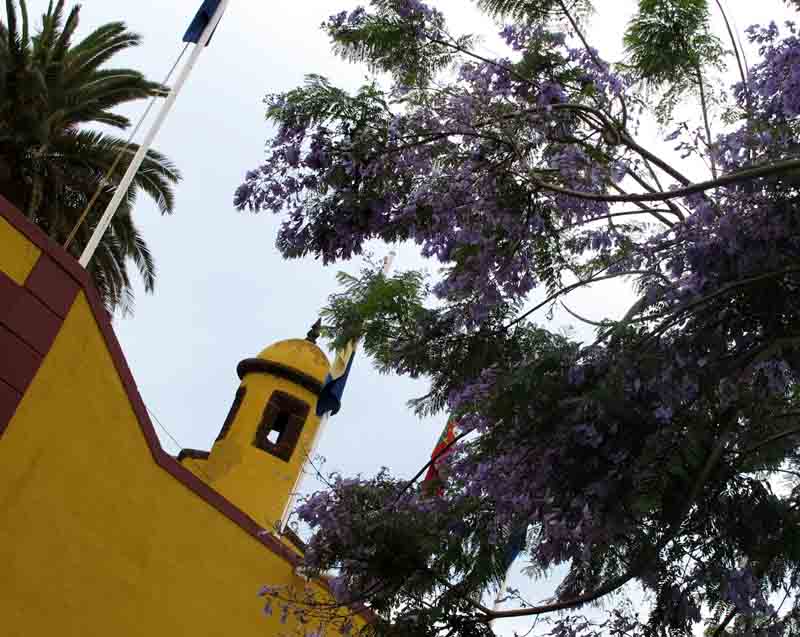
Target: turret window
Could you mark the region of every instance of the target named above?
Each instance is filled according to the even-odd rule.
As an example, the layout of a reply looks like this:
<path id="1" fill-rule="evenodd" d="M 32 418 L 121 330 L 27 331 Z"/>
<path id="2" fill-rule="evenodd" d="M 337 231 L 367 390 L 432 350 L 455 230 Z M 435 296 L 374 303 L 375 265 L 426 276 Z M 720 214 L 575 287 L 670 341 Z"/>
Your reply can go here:
<path id="1" fill-rule="evenodd" d="M 309 404 L 282 391 L 274 391 L 271 396 L 266 406 L 253 443 L 258 448 L 287 462 L 290 460 L 298 441 L 309 412 Z"/>
<path id="2" fill-rule="evenodd" d="M 270 430 L 266 435 L 268 441 L 274 445 L 278 445 L 284 436 L 289 419 L 289 414 L 286 412 L 281 412 Z"/>

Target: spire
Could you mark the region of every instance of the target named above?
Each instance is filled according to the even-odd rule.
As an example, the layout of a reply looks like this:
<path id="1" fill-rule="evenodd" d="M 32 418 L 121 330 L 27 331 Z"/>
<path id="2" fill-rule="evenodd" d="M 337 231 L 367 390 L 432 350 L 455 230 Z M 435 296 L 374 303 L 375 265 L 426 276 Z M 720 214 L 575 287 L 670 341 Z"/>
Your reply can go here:
<path id="1" fill-rule="evenodd" d="M 322 324 L 321 319 L 317 319 L 317 320 L 312 326 L 308 333 L 307 332 L 306 340 L 316 345 L 317 340 L 321 334 L 321 330 Z"/>

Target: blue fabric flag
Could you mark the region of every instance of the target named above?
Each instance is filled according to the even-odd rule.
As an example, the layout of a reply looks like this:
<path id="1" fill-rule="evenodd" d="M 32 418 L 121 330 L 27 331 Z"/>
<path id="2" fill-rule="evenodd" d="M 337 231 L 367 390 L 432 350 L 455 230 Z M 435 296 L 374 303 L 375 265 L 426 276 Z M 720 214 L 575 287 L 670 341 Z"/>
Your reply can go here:
<path id="1" fill-rule="evenodd" d="M 212 19 L 221 1 L 222 0 L 204 0 L 200 8 L 191 23 L 183 38 L 184 42 L 198 43 L 201 36 L 206 27 Z M 208 42 L 210 45 L 211 38 Z"/>
<path id="2" fill-rule="evenodd" d="M 354 358 L 356 349 L 355 342 L 350 342 L 341 350 L 337 352 L 331 371 L 327 376 L 324 385 L 317 402 L 316 413 L 320 417 L 326 413 L 333 415 L 337 414 L 341 406 L 341 400 Z"/>
<path id="3" fill-rule="evenodd" d="M 527 540 L 527 524 L 518 524 L 513 527 L 503 553 L 502 561 L 505 571 L 508 571 L 512 564 L 518 556 L 525 548 Z"/>

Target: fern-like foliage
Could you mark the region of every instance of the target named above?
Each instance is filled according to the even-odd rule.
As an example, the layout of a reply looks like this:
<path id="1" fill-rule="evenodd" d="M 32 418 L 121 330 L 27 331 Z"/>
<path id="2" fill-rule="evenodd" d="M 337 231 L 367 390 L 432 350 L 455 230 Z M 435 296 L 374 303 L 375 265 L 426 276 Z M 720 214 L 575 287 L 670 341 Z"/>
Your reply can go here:
<path id="1" fill-rule="evenodd" d="M 693 75 L 700 66 L 717 63 L 724 53 L 719 40 L 709 30 L 709 12 L 707 0 L 640 0 L 638 11 L 629 25 L 624 38 L 627 57 L 627 64 L 632 71 L 648 84 L 654 87 L 683 82 L 688 75 Z"/>
<path id="2" fill-rule="evenodd" d="M 593 8 L 591 0 L 478 0 L 477 5 L 485 11 L 495 17 L 520 21 L 545 21 L 564 17 L 564 12 L 568 11 L 574 16 L 587 15 Z"/>
<path id="3" fill-rule="evenodd" d="M 334 51 L 348 61 L 368 64 L 373 71 L 389 73 L 402 85 L 424 86 L 428 84 L 438 72 L 452 64 L 459 50 L 469 47 L 471 40 L 470 36 L 452 37 L 447 33 L 444 16 L 435 10 L 428 14 L 403 15 L 393 0 L 372 0 L 373 12 L 360 14 L 355 18 L 344 23 L 334 20 L 324 25 L 332 41 Z"/>
<path id="4" fill-rule="evenodd" d="M 384 94 L 374 81 L 362 86 L 354 96 L 332 85 L 326 77 L 314 73 L 306 76 L 304 85 L 283 94 L 270 94 L 264 99 L 268 106 L 265 118 L 281 127 L 284 131 L 310 127 L 336 121 L 346 121 L 356 125 L 374 116 L 376 110 L 389 112 L 389 106 L 385 99 Z"/>
<path id="5" fill-rule="evenodd" d="M 137 148 L 122 139 L 96 132 L 90 127 L 99 123 L 123 130 L 132 124 L 128 118 L 117 112 L 118 107 L 165 93 L 166 87 L 146 79 L 138 70 L 108 66 L 116 55 L 140 44 L 142 39 L 119 21 L 99 26 L 80 41 L 73 41 L 79 20 L 79 6 L 66 10 L 66 0 L 51 1 L 36 32 L 32 32 L 25 0 L 6 0 L 6 21 L 0 21 L 0 192 L 58 242 L 63 244 L 120 153 L 121 158 L 68 249 L 77 257 L 124 173 Z M 88 269 L 108 309 L 130 310 L 133 297 L 128 265 L 131 261 L 141 275 L 146 291 L 152 290 L 155 282 L 154 260 L 133 221 L 132 212 L 137 192 L 142 191 L 154 200 L 162 214 L 175 210 L 174 187 L 180 176 L 175 166 L 164 156 L 152 149 L 148 154 Z"/>

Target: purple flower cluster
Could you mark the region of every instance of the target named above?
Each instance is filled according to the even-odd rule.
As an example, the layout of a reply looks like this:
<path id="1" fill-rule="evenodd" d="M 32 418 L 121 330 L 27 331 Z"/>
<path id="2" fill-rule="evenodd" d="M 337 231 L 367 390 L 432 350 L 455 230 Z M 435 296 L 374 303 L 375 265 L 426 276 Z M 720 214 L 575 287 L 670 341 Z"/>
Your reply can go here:
<path id="1" fill-rule="evenodd" d="M 395 4 L 395 9 L 401 18 L 415 18 L 419 17 L 426 18 L 432 18 L 435 14 L 436 10 L 432 8 L 426 3 L 419 0 L 397 0 Z"/>
<path id="2" fill-rule="evenodd" d="M 724 598 L 740 612 L 747 615 L 770 613 L 774 610 L 765 597 L 759 580 L 749 567 L 732 571 L 726 580 Z"/>
<path id="3" fill-rule="evenodd" d="M 786 21 L 785 26 L 790 35 L 779 40 L 779 30 L 774 21 L 766 27 L 752 26 L 747 29 L 749 41 L 760 45 L 759 53 L 764 59 L 751 70 L 747 88 L 755 97 L 759 111 L 768 119 L 775 117 L 782 119 L 794 117 L 800 114 L 800 41 L 795 23 Z M 741 86 L 736 90 L 742 100 L 745 88 Z"/>

